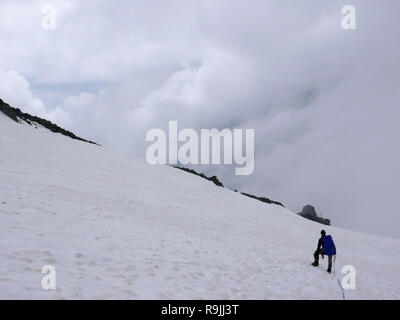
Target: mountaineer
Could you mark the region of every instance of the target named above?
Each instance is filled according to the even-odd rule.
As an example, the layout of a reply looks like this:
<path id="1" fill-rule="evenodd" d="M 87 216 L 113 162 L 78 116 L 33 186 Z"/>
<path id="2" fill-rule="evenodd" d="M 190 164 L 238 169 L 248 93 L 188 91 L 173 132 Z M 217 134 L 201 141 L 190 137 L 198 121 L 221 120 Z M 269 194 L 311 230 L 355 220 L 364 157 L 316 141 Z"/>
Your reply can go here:
<path id="1" fill-rule="evenodd" d="M 321 236 L 319 240 L 318 241 L 317 249 L 314 253 L 314 257 L 315 261 L 311 264 L 316 267 L 319 266 L 319 255 L 321 254 L 322 258 L 324 258 L 324 254 L 328 256 L 328 267 L 327 272 L 331 273 L 332 265 L 332 256 L 336 256 L 336 249 L 335 245 L 331 236 L 326 234 L 325 230 L 321 230 Z"/>

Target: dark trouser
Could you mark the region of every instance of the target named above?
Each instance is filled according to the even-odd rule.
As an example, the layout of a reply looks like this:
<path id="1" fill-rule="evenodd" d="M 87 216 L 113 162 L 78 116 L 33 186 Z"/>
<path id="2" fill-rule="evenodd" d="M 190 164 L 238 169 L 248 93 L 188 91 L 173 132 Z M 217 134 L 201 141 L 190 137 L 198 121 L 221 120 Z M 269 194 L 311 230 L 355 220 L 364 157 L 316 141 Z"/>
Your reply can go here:
<path id="1" fill-rule="evenodd" d="M 319 262 L 319 255 L 322 254 L 322 251 L 315 251 L 314 256 L 316 264 L 317 263 Z M 331 271 L 332 265 L 332 256 L 328 256 L 328 271 Z"/>

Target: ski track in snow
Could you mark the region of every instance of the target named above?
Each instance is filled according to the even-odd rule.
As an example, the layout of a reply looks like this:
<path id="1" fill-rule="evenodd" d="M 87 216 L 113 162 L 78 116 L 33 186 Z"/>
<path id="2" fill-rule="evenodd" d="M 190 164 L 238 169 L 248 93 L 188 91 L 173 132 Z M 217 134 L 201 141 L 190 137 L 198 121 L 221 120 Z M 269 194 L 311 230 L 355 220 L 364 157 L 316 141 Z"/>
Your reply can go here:
<path id="1" fill-rule="evenodd" d="M 344 290 L 346 299 L 400 299 L 400 240 L 386 238 L 325 226 L 306 220 L 279 206 L 265 204 L 219 187 L 201 178 L 170 167 L 150 166 L 142 160 L 126 156 L 112 150 L 73 140 L 46 130 L 16 123 L 4 117 L 0 118 L 0 299 L 35 299 L 344 299 L 340 284 L 342 266 L 350 264 L 357 269 L 357 290 Z M 338 251 L 336 262 L 336 280 L 326 272 L 327 259 L 321 260 L 321 268 L 314 268 L 310 265 L 321 228 L 333 235 Z M 46 290 L 41 289 L 42 267 L 48 264 L 56 266 L 57 290 Z"/>

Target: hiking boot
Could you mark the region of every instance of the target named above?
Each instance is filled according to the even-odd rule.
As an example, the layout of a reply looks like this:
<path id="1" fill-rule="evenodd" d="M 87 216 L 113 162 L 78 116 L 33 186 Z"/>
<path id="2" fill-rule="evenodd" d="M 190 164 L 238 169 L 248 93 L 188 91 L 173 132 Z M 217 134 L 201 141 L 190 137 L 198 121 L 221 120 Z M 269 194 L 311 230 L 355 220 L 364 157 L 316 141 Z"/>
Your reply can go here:
<path id="1" fill-rule="evenodd" d="M 328 269 L 327 272 L 330 273 L 331 273 L 331 269 Z"/>
<path id="2" fill-rule="evenodd" d="M 310 264 L 316 267 L 320 266 L 319 265 L 319 263 L 318 262 L 314 262 Z"/>

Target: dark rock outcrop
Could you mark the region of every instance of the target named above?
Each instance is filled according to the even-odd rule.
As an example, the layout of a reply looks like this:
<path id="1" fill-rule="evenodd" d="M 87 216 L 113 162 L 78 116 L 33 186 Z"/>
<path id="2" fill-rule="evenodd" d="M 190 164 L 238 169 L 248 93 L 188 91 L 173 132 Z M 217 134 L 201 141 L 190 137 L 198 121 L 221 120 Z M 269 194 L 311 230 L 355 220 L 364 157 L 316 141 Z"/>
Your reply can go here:
<path id="1" fill-rule="evenodd" d="M 242 192 L 241 193 L 241 194 L 246 196 L 260 201 L 265 203 L 279 205 L 283 207 L 285 206 L 281 203 L 280 202 L 271 200 L 265 197 L 258 197 L 254 195 Z"/>
<path id="2" fill-rule="evenodd" d="M 221 187 L 225 187 L 223 185 L 216 176 L 208 177 L 203 174 L 204 173 L 199 173 L 194 170 L 187 168 L 177 166 L 173 166 L 173 167 L 187 172 L 201 177 L 212 182 L 216 185 Z"/>
<path id="3" fill-rule="evenodd" d="M 173 166 L 173 167 L 187 172 L 201 177 L 212 182 L 216 185 L 221 187 L 225 187 L 224 186 L 220 180 L 215 176 L 209 177 L 205 176 L 203 173 L 199 173 L 194 170 L 187 168 L 177 166 Z M 257 200 L 265 203 L 279 205 L 283 207 L 285 206 L 282 203 L 275 201 L 269 199 L 264 197 L 258 197 L 248 193 L 240 192 L 243 195 Z M 237 190 L 233 190 L 234 192 L 238 192 Z"/>
<path id="4" fill-rule="evenodd" d="M 305 218 L 325 225 L 330 225 L 330 219 L 326 219 L 318 216 L 315 209 L 312 205 L 307 205 L 303 207 L 302 212 L 301 212 L 297 214 Z"/>
<path id="5" fill-rule="evenodd" d="M 34 125 L 36 123 L 44 127 L 53 132 L 62 134 L 73 139 L 97 145 L 97 143 L 90 141 L 84 139 L 77 136 L 71 132 L 64 129 L 49 121 L 36 116 L 33 116 L 27 113 L 22 112 L 20 109 L 12 107 L 0 99 L 0 111 L 13 120 L 20 123 L 22 120 L 30 125 Z"/>

